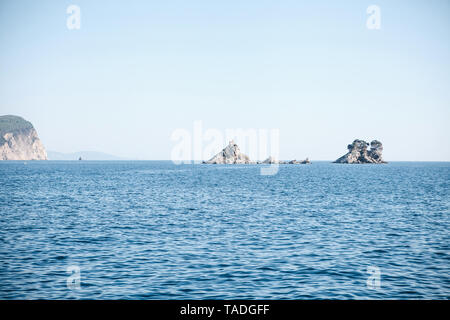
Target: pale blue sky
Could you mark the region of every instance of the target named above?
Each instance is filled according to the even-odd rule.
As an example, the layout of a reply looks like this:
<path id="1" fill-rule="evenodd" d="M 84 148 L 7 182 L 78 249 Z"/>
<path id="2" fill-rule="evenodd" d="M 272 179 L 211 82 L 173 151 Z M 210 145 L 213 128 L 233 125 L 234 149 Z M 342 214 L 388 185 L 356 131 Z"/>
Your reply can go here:
<path id="1" fill-rule="evenodd" d="M 124 157 L 143 159 L 169 159 L 174 143 L 169 138 L 177 127 L 192 130 L 194 120 L 202 120 L 204 128 L 280 128 L 281 159 L 305 158 L 334 160 L 346 152 L 346 146 L 356 138 L 383 141 L 386 160 L 450 160 L 450 111 L 450 1 L 282 1 L 196 1 L 43 1 L 0 1 L 0 114 L 14 114 L 22 116 L 33 123 L 47 149 L 62 152 L 85 150 L 101 151 Z M 366 29 L 366 7 L 376 3 L 381 9 L 381 30 Z M 68 30 L 66 9 L 71 3 L 81 7 L 81 30 Z"/>

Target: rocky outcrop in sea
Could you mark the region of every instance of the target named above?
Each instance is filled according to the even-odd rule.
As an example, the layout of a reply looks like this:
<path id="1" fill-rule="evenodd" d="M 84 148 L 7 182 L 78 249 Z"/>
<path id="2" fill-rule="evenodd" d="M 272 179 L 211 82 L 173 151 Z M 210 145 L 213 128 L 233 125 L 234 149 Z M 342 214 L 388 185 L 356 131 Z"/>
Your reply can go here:
<path id="1" fill-rule="evenodd" d="M 280 164 L 281 162 L 273 157 L 271 156 L 270 155 L 267 159 L 261 162 L 258 162 L 258 164 Z"/>
<path id="2" fill-rule="evenodd" d="M 209 160 L 202 163 L 209 164 L 248 164 L 253 163 L 248 156 L 242 153 L 241 152 L 237 144 L 232 140 L 227 147 L 226 147 L 220 152 Z"/>
<path id="3" fill-rule="evenodd" d="M 256 162 L 259 164 L 311 164 L 311 161 L 307 158 L 304 160 L 296 161 L 298 160 L 284 161 L 280 161 L 275 159 L 274 157 L 270 156 L 270 157 L 266 159 L 267 160 L 260 162 Z"/>
<path id="4" fill-rule="evenodd" d="M 307 158 L 301 161 L 293 160 L 288 162 L 284 161 L 278 161 L 274 156 L 269 156 L 266 160 L 262 161 L 251 161 L 249 157 L 241 152 L 238 146 L 234 141 L 230 141 L 229 145 L 223 149 L 223 150 L 207 161 L 203 161 L 204 164 L 311 164 L 310 160 Z"/>
<path id="5" fill-rule="evenodd" d="M 298 161 L 296 160 L 292 160 L 288 162 L 286 163 L 288 164 L 311 164 L 311 160 L 310 162 L 309 158 L 304 159 L 306 160 L 302 160 Z"/>
<path id="6" fill-rule="evenodd" d="M 379 164 L 387 163 L 382 159 L 382 155 L 383 147 L 381 141 L 374 140 L 370 143 L 370 150 L 367 150 L 369 144 L 363 140 L 355 139 L 353 143 L 348 145 L 348 153 L 336 160 L 334 163 L 357 164 L 364 164 L 368 163 Z"/>
<path id="7" fill-rule="evenodd" d="M 32 124 L 20 117 L 11 115 L 4 116 L 0 116 L 0 160 L 47 160 L 47 153 Z"/>

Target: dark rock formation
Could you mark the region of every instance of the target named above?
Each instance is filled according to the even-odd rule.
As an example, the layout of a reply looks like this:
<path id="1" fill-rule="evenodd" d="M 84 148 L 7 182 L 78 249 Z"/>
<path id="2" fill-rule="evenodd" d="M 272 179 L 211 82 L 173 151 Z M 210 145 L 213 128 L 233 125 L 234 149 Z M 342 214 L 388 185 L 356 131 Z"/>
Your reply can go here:
<path id="1" fill-rule="evenodd" d="M 355 139 L 352 144 L 348 145 L 349 152 L 335 161 L 333 162 L 336 163 L 361 164 L 370 163 L 378 164 L 383 163 L 387 163 L 382 159 L 382 155 L 383 147 L 381 142 L 374 140 L 370 143 L 370 150 L 367 150 L 369 144 L 363 140 Z"/>
<path id="2" fill-rule="evenodd" d="M 275 157 L 269 156 L 267 159 L 262 162 L 258 162 L 258 164 L 278 164 L 283 163 L 279 161 L 274 158 Z"/>
<path id="3" fill-rule="evenodd" d="M 275 159 L 274 157 L 270 156 L 270 157 L 263 161 L 262 162 L 258 161 L 257 164 L 311 164 L 311 161 L 307 158 L 304 160 L 299 161 L 295 160 L 287 161 L 280 161 Z"/>
<path id="4" fill-rule="evenodd" d="M 305 158 L 307 159 L 300 161 L 300 164 L 311 164 L 311 160 L 310 162 L 309 158 Z"/>
<path id="5" fill-rule="evenodd" d="M 299 160 L 301 161 L 294 160 L 288 161 L 290 162 L 285 162 L 285 164 L 309 164 L 311 163 L 309 159 L 309 158 L 304 159 L 306 160 Z"/>
<path id="6" fill-rule="evenodd" d="M 18 116 L 8 115 L 4 116 L 0 116 L 0 160 L 47 160 L 47 154 L 43 145 L 38 136 L 36 131 L 31 123 Z"/>

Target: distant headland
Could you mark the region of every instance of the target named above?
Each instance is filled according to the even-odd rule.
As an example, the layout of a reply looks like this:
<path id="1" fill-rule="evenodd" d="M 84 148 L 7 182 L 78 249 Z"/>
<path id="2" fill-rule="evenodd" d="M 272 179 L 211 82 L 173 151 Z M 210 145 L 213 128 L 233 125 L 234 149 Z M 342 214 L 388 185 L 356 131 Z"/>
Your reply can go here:
<path id="1" fill-rule="evenodd" d="M 21 117 L 12 115 L 7 115 L 3 116 L 0 116 L 0 160 L 47 160 L 47 153 L 32 124 Z"/>

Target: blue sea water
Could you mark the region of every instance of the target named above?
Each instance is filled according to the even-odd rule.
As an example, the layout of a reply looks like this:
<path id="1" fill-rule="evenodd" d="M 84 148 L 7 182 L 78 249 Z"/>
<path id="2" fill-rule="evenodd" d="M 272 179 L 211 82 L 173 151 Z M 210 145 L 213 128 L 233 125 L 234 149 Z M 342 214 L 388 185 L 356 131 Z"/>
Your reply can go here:
<path id="1" fill-rule="evenodd" d="M 311 165 L 283 165 L 275 176 L 261 176 L 259 165 L 175 165 L 168 161 L 74 161 L 0 162 L 0 298 L 9 299 L 450 299 L 449 189 L 450 163 L 392 163 L 385 165 L 344 165 L 316 162 Z M 79 269 L 80 289 L 72 288 L 67 269 L 72 266 Z"/>

